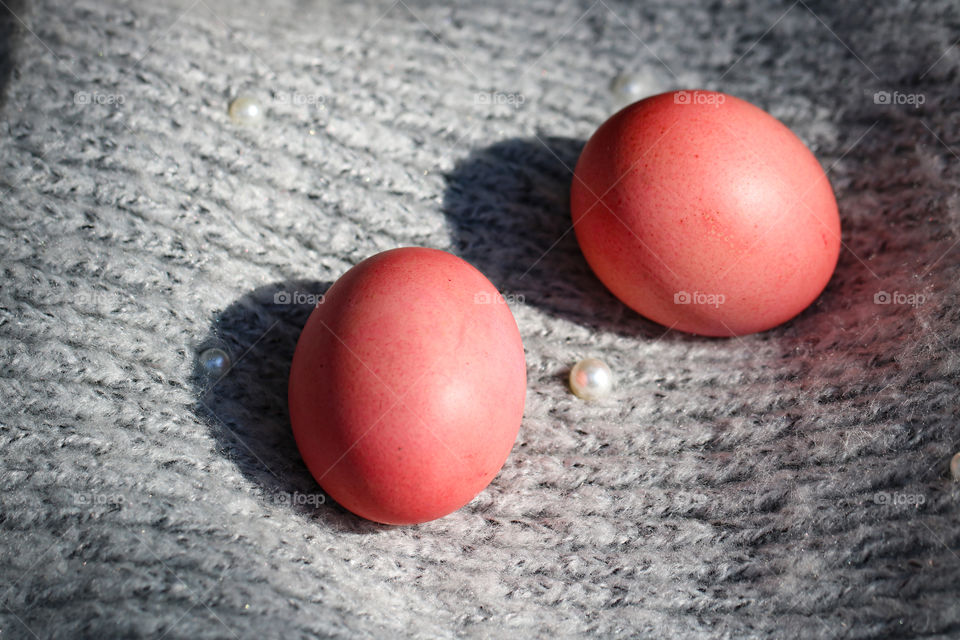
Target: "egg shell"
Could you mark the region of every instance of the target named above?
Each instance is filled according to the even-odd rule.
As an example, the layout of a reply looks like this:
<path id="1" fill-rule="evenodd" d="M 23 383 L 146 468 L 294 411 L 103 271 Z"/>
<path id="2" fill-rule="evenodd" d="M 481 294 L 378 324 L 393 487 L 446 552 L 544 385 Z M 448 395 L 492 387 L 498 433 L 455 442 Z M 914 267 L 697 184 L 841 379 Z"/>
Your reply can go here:
<path id="1" fill-rule="evenodd" d="M 305 463 L 324 491 L 342 506 L 367 519 L 389 524 L 412 524 L 436 519 L 462 507 L 486 487 L 503 465 L 516 438 L 522 418 L 526 391 L 526 368 L 522 342 L 516 322 L 500 294 L 478 270 L 453 254 L 428 248 L 401 248 L 380 253 L 356 265 L 335 282 L 309 317 L 296 346 L 289 381 L 289 409 L 295 439 Z"/>
<path id="2" fill-rule="evenodd" d="M 836 266 L 840 245 L 840 221 L 836 201 L 828 179 L 812 152 L 786 126 L 758 107 L 727 94 L 705 91 L 678 91 L 653 96 L 622 109 L 597 129 L 580 155 L 571 189 L 571 212 L 578 242 L 593 271 L 614 295 L 637 312 L 668 327 L 709 336 L 741 335 L 769 329 L 794 317 L 814 301 L 824 289 Z"/>

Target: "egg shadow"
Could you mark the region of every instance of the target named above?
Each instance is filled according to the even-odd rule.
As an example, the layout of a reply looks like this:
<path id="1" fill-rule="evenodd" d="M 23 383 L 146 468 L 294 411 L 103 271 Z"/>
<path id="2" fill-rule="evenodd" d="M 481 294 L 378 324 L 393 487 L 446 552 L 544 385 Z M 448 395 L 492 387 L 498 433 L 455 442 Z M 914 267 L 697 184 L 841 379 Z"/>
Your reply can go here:
<path id="1" fill-rule="evenodd" d="M 579 249 L 570 213 L 569 196 L 573 169 L 585 144 L 585 140 L 562 137 L 536 136 L 528 139 L 521 138 L 509 139 L 474 151 L 447 174 L 443 205 L 452 237 L 453 251 L 482 271 L 510 302 L 532 305 L 546 312 L 591 328 L 637 337 L 658 338 L 664 335 L 666 328 L 639 315 L 614 297 L 595 276 Z M 670 332 L 670 339 L 689 339 L 677 332 Z"/>
<path id="2" fill-rule="evenodd" d="M 291 280 L 261 287 L 240 298 L 215 317 L 208 335 L 194 350 L 198 354 L 193 379 L 196 395 L 196 411 L 209 425 L 220 452 L 234 463 L 241 473 L 259 488 L 263 500 L 288 508 L 321 522 L 330 528 L 344 533 L 373 533 L 391 528 L 359 517 L 340 506 L 324 493 L 302 460 L 291 429 L 287 400 L 288 375 L 297 340 L 318 298 L 328 290 L 330 282 Z M 231 355 L 232 367 L 214 377 L 201 366 L 199 356 L 210 347 L 223 348 Z"/>
<path id="3" fill-rule="evenodd" d="M 21 23 L 21 19 L 26 19 L 31 7 L 26 0 L 8 0 L 4 5 L 0 5 L 0 106 L 6 103 L 6 88 L 15 70 L 17 50 L 22 40 L 22 36 L 25 29 Z"/>

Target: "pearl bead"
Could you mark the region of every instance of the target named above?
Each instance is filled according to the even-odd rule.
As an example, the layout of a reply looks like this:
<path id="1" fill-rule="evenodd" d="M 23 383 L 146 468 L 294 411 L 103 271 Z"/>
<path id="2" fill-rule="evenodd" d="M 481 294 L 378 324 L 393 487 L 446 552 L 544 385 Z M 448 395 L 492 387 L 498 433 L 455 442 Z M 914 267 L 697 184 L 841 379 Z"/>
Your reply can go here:
<path id="1" fill-rule="evenodd" d="M 586 400 L 600 399 L 608 395 L 612 389 L 614 380 L 610 368 L 601 360 L 594 358 L 587 358 L 577 363 L 570 372 L 569 382 L 572 392 L 579 397 Z"/>
<path id="2" fill-rule="evenodd" d="M 216 347 L 205 349 L 199 356 L 199 362 L 200 366 L 206 375 L 211 378 L 218 379 L 228 372 L 231 366 L 231 360 L 229 354 L 223 349 Z"/>
<path id="3" fill-rule="evenodd" d="M 234 99 L 229 106 L 229 116 L 234 123 L 245 126 L 256 125 L 263 119 L 264 110 L 258 99 L 252 96 L 246 95 L 241 95 Z"/>
<path id="4" fill-rule="evenodd" d="M 953 456 L 950 465 L 950 470 L 952 477 L 954 481 L 960 481 L 960 451 Z"/>
<path id="5" fill-rule="evenodd" d="M 635 73 L 624 72 L 620 74 L 613 79 L 610 86 L 610 90 L 614 95 L 618 102 L 631 103 L 653 94 L 656 92 L 655 84 L 652 78 Z"/>

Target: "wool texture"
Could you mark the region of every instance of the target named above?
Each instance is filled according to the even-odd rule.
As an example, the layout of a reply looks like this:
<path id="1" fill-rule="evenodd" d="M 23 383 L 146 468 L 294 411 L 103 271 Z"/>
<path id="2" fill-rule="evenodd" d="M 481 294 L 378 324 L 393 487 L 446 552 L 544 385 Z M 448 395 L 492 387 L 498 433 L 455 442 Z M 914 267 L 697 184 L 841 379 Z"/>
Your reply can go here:
<path id="1" fill-rule="evenodd" d="M 960 638 L 960 485 L 949 477 L 948 460 L 960 447 L 958 426 L 960 199 L 960 11 L 948 0 L 930 2 L 510 0 L 474 2 L 3 0 L 0 40 L 0 638 L 506 638 Z M 827 171 L 840 205 L 844 244 L 835 275 L 816 303 L 791 322 L 761 334 L 718 340 L 667 331 L 623 306 L 591 273 L 570 230 L 568 194 L 577 155 L 592 132 L 625 101 L 610 85 L 622 73 L 635 74 L 636 98 L 682 87 L 723 90 L 767 109 L 809 145 Z M 287 416 L 286 375 L 310 302 L 355 263 L 383 250 L 412 244 L 449 250 L 474 264 L 506 295 L 524 340 L 528 370 L 527 406 L 518 439 L 502 471 L 474 501 L 447 517 L 417 526 L 388 527 L 361 520 L 327 499 L 298 456 Z M 589 355 L 606 360 L 618 378 L 610 398 L 587 404 L 570 394 L 565 379 L 572 364 Z M 260 126 L 238 127 L 226 114 L 232 97 L 256 95 L 268 111 Z M 197 362 L 210 344 L 228 349 L 234 366 L 215 380 Z"/>

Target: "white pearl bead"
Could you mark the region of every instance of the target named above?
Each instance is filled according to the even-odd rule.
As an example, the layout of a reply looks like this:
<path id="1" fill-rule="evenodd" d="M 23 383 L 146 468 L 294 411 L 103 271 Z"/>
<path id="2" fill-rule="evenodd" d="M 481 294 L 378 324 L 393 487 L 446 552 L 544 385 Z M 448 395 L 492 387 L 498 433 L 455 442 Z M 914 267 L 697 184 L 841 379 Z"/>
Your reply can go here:
<path id="1" fill-rule="evenodd" d="M 626 72 L 620 74 L 613 79 L 610 86 L 610 90 L 614 95 L 618 103 L 631 103 L 653 94 L 657 92 L 654 80 L 646 75 Z"/>
<path id="2" fill-rule="evenodd" d="M 953 456 L 950 465 L 950 470 L 952 477 L 954 481 L 960 481 L 960 451 Z"/>
<path id="3" fill-rule="evenodd" d="M 236 98 L 230 103 L 228 113 L 232 121 L 237 124 L 247 126 L 258 124 L 263 118 L 264 110 L 258 99 L 252 96 L 246 95 L 241 95 Z"/>
<path id="4" fill-rule="evenodd" d="M 577 363 L 570 372 L 569 382 L 572 392 L 579 397 L 586 400 L 600 399 L 608 395 L 613 387 L 613 375 L 609 367 L 601 360 L 594 358 L 587 358 Z"/>
<path id="5" fill-rule="evenodd" d="M 231 360 L 229 355 L 224 349 L 213 347 L 205 350 L 199 355 L 199 362 L 200 366 L 206 375 L 215 379 L 222 377 L 231 367 Z"/>

